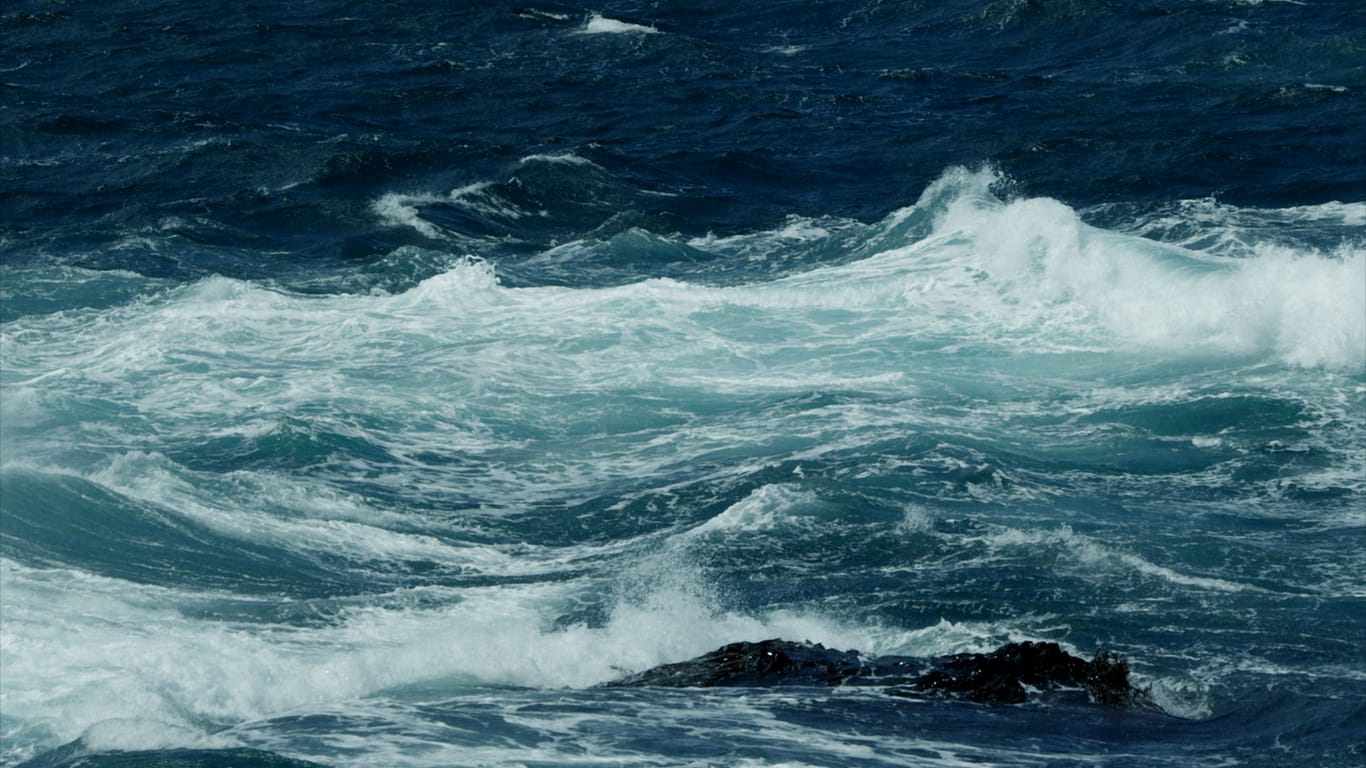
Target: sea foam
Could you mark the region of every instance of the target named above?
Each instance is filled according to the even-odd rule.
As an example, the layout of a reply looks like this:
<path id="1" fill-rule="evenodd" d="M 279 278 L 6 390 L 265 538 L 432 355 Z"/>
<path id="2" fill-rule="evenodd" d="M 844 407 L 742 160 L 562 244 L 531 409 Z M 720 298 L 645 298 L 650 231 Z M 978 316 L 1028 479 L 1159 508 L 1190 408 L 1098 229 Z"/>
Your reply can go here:
<path id="1" fill-rule="evenodd" d="M 653 34 L 659 31 L 652 26 L 638 24 L 607 18 L 598 13 L 594 13 L 589 16 L 582 31 L 587 34 Z"/>

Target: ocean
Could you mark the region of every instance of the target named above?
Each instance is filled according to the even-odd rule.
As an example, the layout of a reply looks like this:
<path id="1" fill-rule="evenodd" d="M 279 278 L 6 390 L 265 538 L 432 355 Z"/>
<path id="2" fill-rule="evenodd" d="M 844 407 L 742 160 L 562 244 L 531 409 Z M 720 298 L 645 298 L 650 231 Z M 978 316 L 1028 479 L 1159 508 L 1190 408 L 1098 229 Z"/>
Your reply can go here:
<path id="1" fill-rule="evenodd" d="M 0 9 L 0 766 L 333 766 L 1360 766 L 1366 763 L 1366 5 L 1356 0 L 844 0 L 527 2 L 110 0 L 8 0 Z M 1117 653 L 1153 707 L 1122 707 L 1032 689 L 1020 704 L 892 694 L 876 685 L 610 686 L 606 684 L 731 645 L 777 638 L 875 657 L 940 658 L 1050 642 L 1081 658 Z"/>

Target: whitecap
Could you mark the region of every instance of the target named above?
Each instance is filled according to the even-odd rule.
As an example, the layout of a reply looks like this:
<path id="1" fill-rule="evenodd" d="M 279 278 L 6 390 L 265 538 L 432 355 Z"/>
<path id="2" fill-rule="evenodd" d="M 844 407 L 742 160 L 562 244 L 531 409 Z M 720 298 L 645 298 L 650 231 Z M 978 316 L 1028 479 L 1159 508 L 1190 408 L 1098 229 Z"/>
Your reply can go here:
<path id="1" fill-rule="evenodd" d="M 792 485 L 772 484 L 759 487 L 744 498 L 689 532 L 694 535 L 721 533 L 734 534 L 769 530 L 798 521 L 801 510 L 809 510 L 820 504 L 816 494 Z"/>
<path id="2" fill-rule="evenodd" d="M 387 193 L 371 203 L 371 209 L 387 226 L 412 228 L 428 238 L 438 238 L 442 235 L 437 228 L 421 218 L 418 208 L 422 205 L 428 205 L 443 201 L 442 197 L 430 194 L 413 194 Z"/>
<path id="3" fill-rule="evenodd" d="M 586 34 L 653 34 L 659 32 L 655 27 L 622 21 L 605 17 L 598 13 L 593 13 L 588 18 L 582 31 Z"/>
<path id="4" fill-rule="evenodd" d="M 535 162 L 542 162 L 571 165 L 599 167 L 588 159 L 571 152 L 554 154 L 535 154 L 523 157 L 518 162 L 523 165 Z"/>

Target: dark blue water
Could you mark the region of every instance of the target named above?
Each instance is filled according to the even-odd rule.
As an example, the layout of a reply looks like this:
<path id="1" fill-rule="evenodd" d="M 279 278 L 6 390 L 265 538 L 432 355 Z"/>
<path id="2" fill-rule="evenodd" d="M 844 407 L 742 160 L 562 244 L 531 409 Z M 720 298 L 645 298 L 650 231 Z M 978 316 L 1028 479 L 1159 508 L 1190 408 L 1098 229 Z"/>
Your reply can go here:
<path id="1" fill-rule="evenodd" d="M 1354 1 L 632 3 L 214 2 L 11 0 L 0 9 L 0 765 L 704 765 L 1360 765 L 1366 756 L 1366 10 Z M 911 657 L 987 651 L 1012 640 L 1056 641 L 1080 656 L 1119 651 L 1162 711 L 1115 710 L 1070 699 L 1007 705 L 897 698 L 871 688 L 619 689 L 599 684 L 738 641 L 773 637 Z"/>

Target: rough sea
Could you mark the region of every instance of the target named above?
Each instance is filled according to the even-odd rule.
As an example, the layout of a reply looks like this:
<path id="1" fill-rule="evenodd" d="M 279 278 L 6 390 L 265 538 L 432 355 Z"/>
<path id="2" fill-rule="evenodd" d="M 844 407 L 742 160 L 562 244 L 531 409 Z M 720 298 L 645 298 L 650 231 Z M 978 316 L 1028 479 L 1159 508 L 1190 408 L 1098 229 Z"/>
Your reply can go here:
<path id="1" fill-rule="evenodd" d="M 0 767 L 824 766 L 1360 766 L 1366 763 L 1366 4 L 1356 0 L 639 0 L 488 2 L 417 0 L 7 0 L 0 7 Z M 876 655 L 939 657 L 1045 640 L 1083 657 L 1119 653 L 1160 712 L 1040 696 L 1018 705 L 890 696 L 872 687 L 613 688 L 601 684 L 735 643 L 772 637 Z"/>

